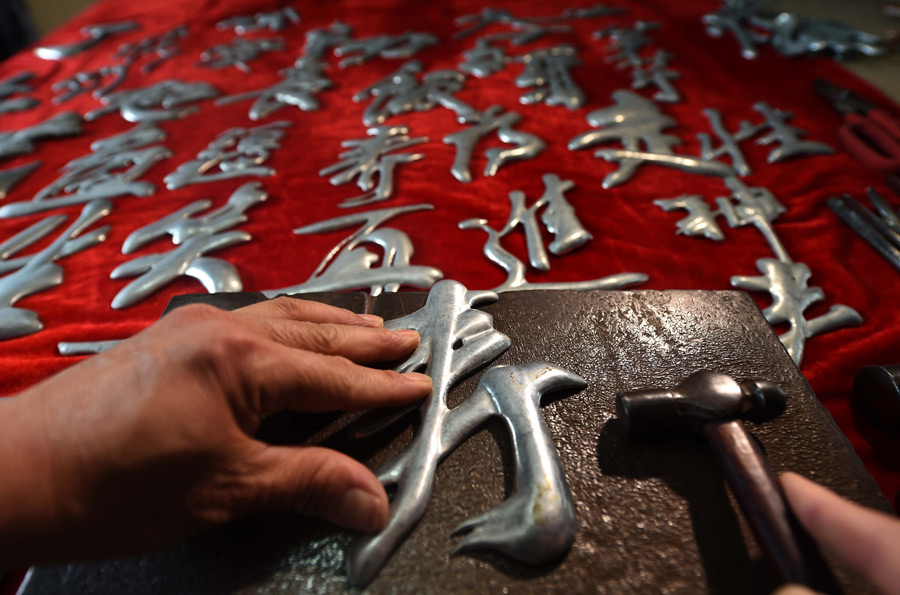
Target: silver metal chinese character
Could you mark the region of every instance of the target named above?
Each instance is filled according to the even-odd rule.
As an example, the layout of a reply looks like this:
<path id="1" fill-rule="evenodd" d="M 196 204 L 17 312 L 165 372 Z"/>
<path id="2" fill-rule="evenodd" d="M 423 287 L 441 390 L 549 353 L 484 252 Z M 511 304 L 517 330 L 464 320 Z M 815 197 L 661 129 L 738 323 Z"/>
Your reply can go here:
<path id="1" fill-rule="evenodd" d="M 407 316 L 386 322 L 387 329 L 414 329 L 423 337 L 418 348 L 397 370 L 406 371 L 423 369 L 434 380 L 434 390 L 420 405 L 422 423 L 409 446 L 377 471 L 378 477 L 393 494 L 388 522 L 379 533 L 359 538 L 349 551 L 347 568 L 351 583 L 362 587 L 373 579 L 396 548 L 422 518 L 432 491 L 438 463 L 492 416 L 502 419 L 512 435 L 516 465 L 516 491 L 502 505 L 459 524 L 453 534 L 469 534 L 457 546 L 454 553 L 493 550 L 526 564 L 547 563 L 566 552 L 574 539 L 576 524 L 572 499 L 551 438 L 539 410 L 542 394 L 562 389 L 580 389 L 587 386 L 583 379 L 549 363 L 536 362 L 515 366 L 496 366 L 486 371 L 471 396 L 451 410 L 448 404 L 448 392 L 462 379 L 501 355 L 511 344 L 509 337 L 493 329 L 491 316 L 473 307 L 497 300 L 495 292 L 470 291 L 455 281 L 443 281 L 430 290 L 425 307 Z"/>
<path id="2" fill-rule="evenodd" d="M 0 81 L 0 115 L 7 113 L 17 112 L 26 110 L 38 105 L 40 101 L 31 97 L 18 97 L 10 99 L 12 95 L 32 92 L 33 88 L 26 83 L 35 76 L 33 72 L 29 71 L 21 71 Z"/>
<path id="3" fill-rule="evenodd" d="M 444 274 L 437 268 L 410 264 L 414 251 L 413 244 L 406 233 L 393 228 L 379 227 L 390 219 L 404 214 L 435 209 L 431 204 L 419 204 L 409 206 L 380 209 L 338 217 L 295 229 L 294 233 L 299 235 L 334 231 L 357 225 L 358 229 L 340 241 L 321 262 L 307 281 L 296 285 L 263 291 L 264 295 L 271 298 L 279 295 L 317 292 L 368 289 L 373 297 L 385 292 L 395 292 L 404 286 L 426 289 L 442 278 Z M 378 255 L 366 249 L 365 244 L 377 245 L 383 252 L 380 267 L 375 266 L 379 260 Z"/>
<path id="4" fill-rule="evenodd" d="M 217 30 L 223 31 L 231 28 L 239 35 L 244 35 L 245 33 L 261 31 L 265 29 L 274 32 L 284 29 L 289 23 L 296 24 L 300 23 L 300 17 L 292 7 L 286 7 L 279 10 L 267 12 L 260 12 L 250 15 L 242 15 L 219 21 L 216 25 Z"/>
<path id="5" fill-rule="evenodd" d="M 510 39 L 512 44 L 518 46 L 533 42 L 547 34 L 571 32 L 571 27 L 564 25 L 542 26 L 537 23 L 538 19 L 531 19 L 516 17 L 505 10 L 484 7 L 480 13 L 461 16 L 454 21 L 457 26 L 471 25 L 467 28 L 454 34 L 453 38 L 458 40 L 469 36 L 493 24 L 506 24 L 514 31 L 487 36 L 487 40 Z"/>
<path id="6" fill-rule="evenodd" d="M 145 56 L 154 56 L 151 60 L 142 66 L 140 70 L 141 74 L 149 74 L 165 61 L 181 53 L 180 40 L 188 37 L 188 30 L 186 25 L 179 25 L 161 35 L 151 35 L 135 43 L 123 43 L 112 57 L 121 61 L 124 66 L 131 66 Z"/>
<path id="7" fill-rule="evenodd" d="M 775 143 L 780 145 L 769 153 L 767 160 L 770 164 L 799 156 L 835 153 L 833 148 L 821 142 L 800 140 L 800 136 L 806 133 L 802 129 L 786 124 L 794 115 L 773 108 L 765 102 L 758 102 L 752 107 L 766 118 L 766 127 L 771 131 L 768 135 L 756 142 L 761 145 L 769 145 Z"/>
<path id="8" fill-rule="evenodd" d="M 492 148 L 485 151 L 487 162 L 484 172 L 485 176 L 495 176 L 499 168 L 508 162 L 533 158 L 543 151 L 546 145 L 543 140 L 534 135 L 513 129 L 513 126 L 522 118 L 517 112 L 508 112 L 501 115 L 502 107 L 494 104 L 484 111 L 476 123 L 466 129 L 445 136 L 442 142 L 456 146 L 456 153 L 451 172 L 456 179 L 466 183 L 471 182 L 470 163 L 474 147 L 481 138 L 495 131 L 502 142 L 515 145 L 515 148 L 507 149 Z"/>
<path id="9" fill-rule="evenodd" d="M 624 150 L 614 149 L 599 149 L 593 154 L 607 161 L 620 163 L 619 169 L 604 177 L 603 188 L 610 188 L 627 181 L 642 164 L 651 163 L 699 174 L 725 177 L 734 173 L 727 164 L 674 154 L 672 147 L 681 143 L 680 139 L 671 135 L 663 134 L 663 130 L 674 126 L 677 122 L 660 112 L 656 104 L 630 91 L 620 90 L 612 94 L 615 105 L 590 112 L 587 119 L 590 126 L 603 128 L 583 133 L 573 138 L 568 145 L 569 150 L 584 149 L 598 144 L 616 140 L 622 143 Z"/>
<path id="10" fill-rule="evenodd" d="M 347 56 L 340 61 L 338 65 L 341 69 L 361 64 L 377 56 L 387 59 L 408 58 L 425 48 L 429 47 L 438 43 L 439 39 L 430 33 L 412 32 L 407 32 L 402 34 L 393 36 L 387 35 L 379 35 L 359 40 L 348 40 L 337 47 L 334 52 L 337 57 Z"/>
<path id="11" fill-rule="evenodd" d="M 645 33 L 660 28 L 660 22 L 647 22 L 638 20 L 630 27 L 612 26 L 594 33 L 594 38 L 601 38 L 608 37 L 611 41 L 610 49 L 612 53 L 608 60 L 612 62 L 616 62 L 619 68 L 632 67 L 641 67 L 644 61 L 640 54 L 644 48 L 650 44 L 652 39 Z"/>
<path id="12" fill-rule="evenodd" d="M 104 107 L 88 112 L 84 117 L 89 121 L 110 113 L 118 111 L 126 121 L 134 122 L 157 121 L 179 119 L 196 112 L 199 108 L 195 106 L 180 107 L 185 104 L 216 97 L 220 94 L 217 89 L 208 83 L 198 82 L 187 83 L 172 79 L 159 82 L 145 88 L 121 91 L 109 94 L 100 99 Z"/>
<path id="13" fill-rule="evenodd" d="M 271 176 L 275 174 L 275 169 L 261 164 L 267 161 L 272 150 L 280 147 L 280 140 L 284 133 L 283 129 L 291 125 L 288 121 L 277 121 L 272 123 L 248 129 L 240 128 L 232 128 L 222 133 L 205 149 L 198 154 L 197 159 L 186 162 L 164 178 L 168 189 L 172 190 L 196 183 L 201 183 L 246 176 Z"/>
<path id="14" fill-rule="evenodd" d="M 527 104 L 541 102 L 551 105 L 561 105 L 573 110 L 584 104 L 584 94 L 572 79 L 569 70 L 574 67 L 580 65 L 575 48 L 569 45 L 561 45 L 548 49 L 533 51 L 516 57 L 516 61 L 520 61 L 525 65 L 525 69 L 516 79 L 516 85 L 521 88 L 530 87 L 539 87 L 521 96 L 520 103 Z"/>
<path id="15" fill-rule="evenodd" d="M 637 89 L 643 89 L 651 85 L 655 86 L 659 91 L 652 97 L 657 101 L 671 103 L 678 103 L 681 99 L 680 95 L 670 81 L 681 77 L 679 72 L 666 68 L 672 55 L 662 50 L 658 50 L 654 55 L 650 63 L 646 68 L 638 67 L 633 70 L 633 81 L 632 88 Z"/>
<path id="16" fill-rule="evenodd" d="M 408 153 L 392 154 L 398 151 L 428 141 L 427 137 L 410 138 L 407 126 L 377 126 L 367 130 L 367 134 L 373 138 L 344 141 L 341 146 L 351 148 L 338 156 L 342 160 L 319 171 L 319 176 L 333 175 L 329 180 L 332 185 L 343 185 L 357 178 L 357 186 L 366 193 L 346 200 L 338 206 L 354 207 L 387 200 L 393 194 L 393 171 L 395 166 L 401 163 L 410 163 L 425 158 L 423 153 Z M 373 179 L 377 173 L 378 177 L 377 187 Z"/>
<path id="17" fill-rule="evenodd" d="M 86 39 L 82 41 L 54 46 L 42 46 L 35 48 L 34 53 L 39 57 L 46 60 L 60 60 L 80 53 L 94 46 L 104 39 L 113 35 L 134 30 L 141 26 L 136 22 L 128 21 L 109 23 L 98 25 L 92 25 L 83 27 L 80 32 Z"/>
<path id="18" fill-rule="evenodd" d="M 808 18 L 785 12 L 780 13 L 757 13 L 751 17 L 752 24 L 770 32 L 770 42 L 781 55 L 794 56 L 809 53 L 830 53 L 838 60 L 858 54 L 869 56 L 878 56 L 887 52 L 887 40 L 861 31 L 839 21 Z"/>
<path id="19" fill-rule="evenodd" d="M 356 93 L 353 97 L 353 101 L 359 103 L 371 97 L 372 101 L 363 113 L 363 122 L 367 127 L 382 123 L 391 116 L 404 114 L 414 111 L 427 111 L 439 104 L 455 112 L 460 123 L 476 121 L 482 114 L 453 95 L 464 87 L 465 75 L 451 70 L 440 70 L 426 73 L 420 83 L 416 75 L 422 71 L 422 64 L 415 60 L 406 63 L 393 73 Z"/>
<path id="20" fill-rule="evenodd" d="M 703 111 L 720 142 L 719 147 L 714 148 L 710 136 L 704 133 L 697 133 L 701 146 L 701 155 L 704 160 L 712 160 L 717 159 L 724 155 L 730 155 L 732 166 L 739 175 L 744 176 L 751 174 L 751 170 L 737 142 L 749 139 L 757 134 L 764 125 L 751 125 L 746 121 L 741 121 L 738 130 L 732 134 L 725 126 L 720 112 L 709 107 Z"/>
<path id="21" fill-rule="evenodd" d="M 15 307 L 16 302 L 22 298 L 62 284 L 64 270 L 54 261 L 105 241 L 110 226 L 104 226 L 85 234 L 85 230 L 110 212 L 111 207 L 107 201 L 96 201 L 86 205 L 77 219 L 47 247 L 33 255 L 10 259 L 16 254 L 53 231 L 66 220 L 65 216 L 50 217 L 33 225 L 0 244 L 0 274 L 9 273 L 0 278 L 0 339 L 8 339 L 32 334 L 42 329 L 43 325 L 35 311 Z"/>
<path id="22" fill-rule="evenodd" d="M 573 19 L 582 19 L 618 15 L 626 13 L 627 9 L 620 7 L 612 7 L 602 4 L 598 4 L 592 7 L 575 9 L 571 8 L 564 9 L 561 15 L 562 18 Z"/>
<path id="23" fill-rule="evenodd" d="M 80 115 L 72 112 L 63 112 L 32 126 L 16 131 L 6 131 L 0 132 L 0 159 L 17 156 L 33 152 L 35 148 L 35 141 L 45 139 L 71 136 L 82 133 L 83 120 Z"/>
<path id="24" fill-rule="evenodd" d="M 730 31 L 738 42 L 741 48 L 741 54 L 746 59 L 754 59 L 759 55 L 756 46 L 769 42 L 769 35 L 755 30 L 749 23 L 751 17 L 761 9 L 761 3 L 754 0 L 725 0 L 724 4 L 718 11 L 704 15 L 702 21 L 708 34 L 717 38 L 721 37 L 725 31 Z"/>
<path id="25" fill-rule="evenodd" d="M 110 275 L 112 279 L 139 276 L 120 291 L 113 300 L 112 307 L 118 309 L 131 306 L 183 275 L 191 276 L 200 281 L 208 292 L 238 292 L 243 288 L 239 273 L 233 265 L 223 260 L 206 256 L 208 253 L 251 240 L 251 236 L 243 231 L 226 231 L 247 220 L 245 210 L 266 200 L 267 195 L 255 181 L 239 187 L 224 206 L 196 219 L 191 216 L 211 206 L 211 201 L 198 201 L 172 214 L 133 232 L 123 244 L 123 253 L 129 253 L 156 239 L 170 234 L 178 247 L 167 253 L 156 253 L 137 257 L 116 267 Z"/>
<path id="26" fill-rule="evenodd" d="M 247 63 L 264 53 L 284 50 L 284 40 L 280 38 L 247 39 L 240 37 L 236 37 L 228 44 L 216 45 L 202 52 L 199 66 L 217 69 L 233 66 L 245 73 L 250 73 L 250 68 Z"/>
<path id="27" fill-rule="evenodd" d="M 127 132 L 95 141 L 91 146 L 92 153 L 72 160 L 63 167 L 61 176 L 36 194 L 32 200 L 12 203 L 0 207 L 0 217 L 15 217 L 72 205 L 85 203 L 99 199 L 109 199 L 127 195 L 144 197 L 156 191 L 154 184 L 138 179 L 157 162 L 173 155 L 166 147 L 152 144 L 160 142 L 166 138 L 164 132 L 152 125 L 140 125 Z"/>
<path id="28" fill-rule="evenodd" d="M 94 70 L 79 72 L 65 79 L 58 81 L 51 86 L 51 91 L 59 94 L 52 99 L 53 103 L 58 105 L 65 102 L 82 93 L 91 92 L 94 99 L 99 99 L 112 92 L 124 82 L 127 72 L 127 65 L 109 65 Z M 106 78 L 112 79 L 104 84 Z"/>
<path id="29" fill-rule="evenodd" d="M 302 111 L 315 111 L 320 107 L 315 95 L 332 86 L 332 82 L 323 76 L 318 69 L 302 68 L 302 65 L 282 70 L 280 74 L 285 78 L 280 81 L 266 88 L 221 98 L 215 101 L 215 105 L 222 105 L 253 98 L 257 98 L 251 107 L 248 114 L 249 118 L 254 121 L 264 118 L 282 108 L 288 105 L 296 106 Z"/>
<path id="30" fill-rule="evenodd" d="M 502 48 L 491 45 L 491 40 L 486 37 L 478 38 L 475 46 L 471 49 L 463 53 L 464 61 L 458 65 L 459 70 L 465 73 L 471 74 L 479 78 L 485 78 L 503 69 L 510 60 L 506 55 Z"/>

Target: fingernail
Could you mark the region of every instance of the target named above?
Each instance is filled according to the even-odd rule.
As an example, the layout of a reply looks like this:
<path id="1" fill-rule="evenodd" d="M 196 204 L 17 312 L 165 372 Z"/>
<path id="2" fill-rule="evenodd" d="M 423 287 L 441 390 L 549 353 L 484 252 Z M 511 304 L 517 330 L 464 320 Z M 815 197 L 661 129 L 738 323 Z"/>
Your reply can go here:
<path id="1" fill-rule="evenodd" d="M 382 499 L 361 488 L 353 488 L 344 494 L 338 507 L 338 522 L 347 527 L 369 533 L 373 532 L 381 528 L 386 521 L 386 507 L 382 506 Z"/>
<path id="2" fill-rule="evenodd" d="M 419 334 L 417 331 L 409 329 L 400 329 L 392 331 L 396 334 L 405 338 L 411 338 L 413 337 L 418 338 Z"/>
<path id="3" fill-rule="evenodd" d="M 360 314 L 359 317 L 365 321 L 367 326 L 376 327 L 384 327 L 384 322 L 383 318 L 375 315 L 367 314 Z"/>

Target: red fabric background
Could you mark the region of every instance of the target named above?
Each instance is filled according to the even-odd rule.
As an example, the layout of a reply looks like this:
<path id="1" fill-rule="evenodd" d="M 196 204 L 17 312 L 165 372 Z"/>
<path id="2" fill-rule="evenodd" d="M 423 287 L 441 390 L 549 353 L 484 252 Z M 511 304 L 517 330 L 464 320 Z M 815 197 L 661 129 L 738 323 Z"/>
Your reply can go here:
<path id="1" fill-rule="evenodd" d="M 616 166 L 594 158 L 591 150 L 569 152 L 566 141 L 589 128 L 584 118 L 590 110 L 611 104 L 610 93 L 630 86 L 630 74 L 605 62 L 608 40 L 591 40 L 592 30 L 639 19 L 663 21 L 652 44 L 676 54 L 670 66 L 683 74 L 676 83 L 684 101 L 661 108 L 680 123 L 672 132 L 684 140 L 678 152 L 697 155 L 696 132 L 710 132 L 702 108 L 719 108 L 732 130 L 741 119 L 760 121 L 752 103 L 762 100 L 797 115 L 793 123 L 836 148 L 839 117 L 813 92 L 812 79 L 822 76 L 863 93 L 894 112 L 900 110 L 880 93 L 833 62 L 816 58 L 787 59 L 764 47 L 758 60 L 744 61 L 733 38 L 712 39 L 704 32 L 699 16 L 717 7 L 717 2 L 676 3 L 659 0 L 631 5 L 626 16 L 572 21 L 575 34 L 550 36 L 512 54 L 562 41 L 573 41 L 584 64 L 572 72 L 588 99 L 582 109 L 519 104 L 514 78 L 522 68 L 516 63 L 486 80 L 470 78 L 458 96 L 480 110 L 497 103 L 524 115 L 517 128 L 540 135 L 549 146 L 534 160 L 507 165 L 493 179 L 482 176 L 485 149 L 500 145 L 495 135 L 481 140 L 472 161 L 473 183 L 466 185 L 453 180 L 449 171 L 455 150 L 440 139 L 461 128 L 452 112 L 441 108 L 392 118 L 388 123 L 409 125 L 413 135 L 432 139 L 419 147 L 426 158 L 395 170 L 396 196 L 378 207 L 431 202 L 437 210 L 396 217 L 390 225 L 407 232 L 417 248 L 413 263 L 431 265 L 472 288 L 490 288 L 502 282 L 505 275 L 482 256 L 484 233 L 456 229 L 462 219 L 485 216 L 498 229 L 509 214 L 508 192 L 520 188 L 533 200 L 542 194 L 541 174 L 554 173 L 577 184 L 567 197 L 595 239 L 579 251 L 553 260 L 550 273 L 528 272 L 531 282 L 579 280 L 632 270 L 650 275 L 642 289 L 726 289 L 733 274 L 757 276 L 756 259 L 773 255 L 754 228 L 725 229 L 726 242 L 676 236 L 675 222 L 683 215 L 663 212 L 651 202 L 685 193 L 704 194 L 709 201 L 726 193 L 722 181 L 647 165 L 630 181 L 609 191 L 601 188 L 601 179 Z M 807 311 L 810 316 L 825 313 L 832 304 L 848 304 L 864 317 L 865 324 L 810 339 L 801 370 L 890 500 L 900 488 L 899 441 L 871 426 L 851 405 L 852 378 L 864 365 L 900 363 L 900 322 L 897 317 L 898 274 L 824 207 L 827 196 L 845 192 L 861 196 L 869 184 L 879 189 L 895 207 L 900 201 L 882 184 L 881 176 L 864 168 L 844 152 L 769 165 L 764 161 L 770 149 L 745 142 L 741 145 L 754 172 L 744 180 L 751 186 L 767 186 L 789 209 L 774 226 L 795 261 L 807 263 L 827 299 Z M 410 30 L 434 32 L 442 43 L 417 54 L 427 69 L 454 68 L 476 37 L 452 41 L 453 17 L 482 9 L 476 0 L 430 3 L 410 0 L 295 3 L 304 22 L 278 33 L 285 38 L 286 51 L 267 54 L 251 62 L 251 74 L 196 67 L 200 52 L 234 37 L 213 27 L 222 18 L 280 7 L 274 2 L 240 0 L 133 3 L 102 1 L 42 41 L 49 44 L 75 40 L 82 25 L 130 19 L 141 21 L 142 29 L 109 39 L 88 52 L 59 63 L 44 62 L 25 51 L 0 65 L 0 79 L 23 69 L 35 70 L 41 106 L 23 113 L 0 116 L 0 130 L 13 130 L 39 121 L 62 109 L 85 113 L 98 104 L 86 93 L 58 107 L 50 103 L 50 84 L 76 72 L 105 65 L 116 46 L 187 23 L 190 36 L 181 42 L 184 52 L 145 77 L 133 72 L 123 88 L 137 87 L 168 78 L 209 81 L 226 95 L 261 88 L 280 80 L 275 73 L 300 55 L 307 28 L 326 26 L 338 17 L 355 28 L 355 38 Z M 227 127 L 255 125 L 246 117 L 251 101 L 219 107 L 203 101 L 201 111 L 183 120 L 161 123 L 175 156 L 156 165 L 142 178 L 158 186 L 153 197 L 115 199 L 110 237 L 103 245 L 61 260 L 66 283 L 17 303 L 39 313 L 46 329 L 32 336 L 0 342 L 0 395 L 16 393 L 78 361 L 57 355 L 56 342 L 124 338 L 156 320 L 172 295 L 203 290 L 194 279 L 182 278 L 137 306 L 121 311 L 111 310 L 110 301 L 129 280 L 108 280 L 109 271 L 132 257 L 119 253 L 128 233 L 198 198 L 212 198 L 218 207 L 248 177 L 166 191 L 162 178 L 202 149 Z M 352 93 L 394 71 L 402 61 L 380 59 L 341 71 L 331 57 L 333 88 L 320 94 L 322 110 L 305 113 L 289 106 L 264 120 L 293 122 L 269 162 L 279 175 L 261 180 L 271 198 L 251 211 L 242 229 L 253 235 L 253 241 L 213 254 L 238 266 L 247 292 L 281 287 L 306 280 L 331 247 L 348 232 L 295 237 L 293 228 L 362 209 L 340 210 L 336 204 L 359 193 L 354 185 L 332 186 L 316 172 L 337 160 L 341 141 L 363 137 L 362 105 L 351 102 Z M 40 142 L 37 154 L 3 162 L 5 168 L 40 159 L 45 163 L 5 200 L 26 200 L 56 177 L 55 172 L 70 159 L 87 153 L 90 142 L 132 127 L 115 113 L 87 124 L 83 136 Z M 522 16 L 557 15 L 565 5 L 556 2 L 496 0 L 490 4 Z M 0 221 L 0 238 L 6 238 L 48 214 Z M 524 259 L 524 240 L 516 233 L 503 243 Z M 139 254 L 170 250 L 168 238 L 145 247 Z M 768 306 L 768 295 L 757 294 L 758 304 Z M 61 210 L 75 216 L 79 207 Z"/>

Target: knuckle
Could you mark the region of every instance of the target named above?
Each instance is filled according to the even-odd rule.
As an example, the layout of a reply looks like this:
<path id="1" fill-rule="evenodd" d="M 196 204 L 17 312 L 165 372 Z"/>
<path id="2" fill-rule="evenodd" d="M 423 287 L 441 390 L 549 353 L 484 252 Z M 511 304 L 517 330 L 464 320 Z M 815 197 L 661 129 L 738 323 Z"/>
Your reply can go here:
<path id="1" fill-rule="evenodd" d="M 328 324 L 311 325 L 308 334 L 308 342 L 310 350 L 328 354 L 337 352 L 345 343 L 346 334 L 344 330 L 340 325 Z"/>

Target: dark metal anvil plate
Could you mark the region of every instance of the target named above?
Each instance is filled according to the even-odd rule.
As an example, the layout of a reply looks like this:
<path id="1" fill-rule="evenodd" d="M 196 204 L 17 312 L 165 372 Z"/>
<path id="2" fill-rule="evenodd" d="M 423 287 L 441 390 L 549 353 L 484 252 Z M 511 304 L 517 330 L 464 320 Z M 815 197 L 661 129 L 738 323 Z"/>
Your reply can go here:
<path id="1" fill-rule="evenodd" d="M 579 374 L 590 383 L 585 391 L 545 404 L 543 410 L 575 500 L 579 526 L 573 549 L 559 562 L 544 568 L 522 567 L 494 557 L 450 556 L 455 540 L 448 534 L 461 522 L 496 505 L 513 489 L 508 440 L 502 428 L 489 426 L 454 451 L 438 469 L 434 496 L 423 520 L 369 587 L 367 592 L 427 592 L 770 593 L 775 581 L 702 441 L 667 439 L 647 442 L 626 438 L 615 418 L 615 392 L 676 385 L 694 370 L 711 369 L 742 379 L 760 376 L 784 386 L 790 399 L 786 413 L 772 422 L 749 428 L 761 441 L 777 474 L 790 469 L 811 478 L 858 502 L 889 512 L 890 507 L 827 412 L 822 407 L 751 299 L 741 292 L 664 291 L 594 292 L 529 291 L 502 294 L 499 303 L 483 308 L 494 316 L 495 327 L 512 338 L 512 347 L 495 364 L 514 364 L 543 359 Z M 25 595 L 108 593 L 260 594 L 345 591 L 344 550 L 353 537 L 325 523 L 290 515 L 267 515 L 246 519 L 161 552 L 127 560 L 36 568 L 23 591 Z M 350 441 L 343 430 L 357 416 L 280 414 L 267 421 L 260 434 L 269 441 L 288 444 L 312 442 L 339 448 L 375 467 L 389 458 L 411 439 L 413 426 L 400 424 L 371 439 Z M 424 303 L 423 293 L 401 293 L 372 298 L 362 294 L 320 294 L 315 299 L 392 318 L 412 312 Z M 170 307 L 196 301 L 233 308 L 265 299 L 259 294 L 223 294 L 176 297 Z M 837 567 L 838 577 L 849 593 L 867 592 L 858 579 Z M 451 395 L 454 405 L 474 390 L 478 375 L 462 383 Z"/>

